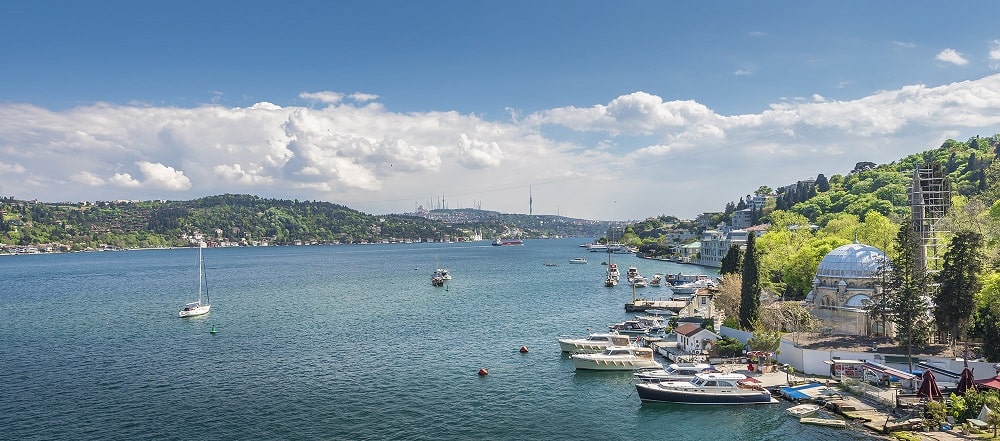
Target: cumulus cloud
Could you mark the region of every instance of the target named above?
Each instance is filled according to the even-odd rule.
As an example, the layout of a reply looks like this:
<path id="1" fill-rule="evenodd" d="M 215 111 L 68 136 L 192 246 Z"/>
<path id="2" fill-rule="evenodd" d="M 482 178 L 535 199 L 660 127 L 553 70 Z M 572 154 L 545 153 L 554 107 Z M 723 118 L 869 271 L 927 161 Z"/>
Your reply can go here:
<path id="1" fill-rule="evenodd" d="M 459 145 L 460 159 L 462 163 L 471 168 L 482 168 L 495 167 L 500 165 L 504 158 L 504 154 L 498 143 L 471 139 L 464 133 L 460 135 Z"/>
<path id="2" fill-rule="evenodd" d="M 182 171 L 176 170 L 172 167 L 157 163 L 142 161 L 135 163 L 145 178 L 142 184 L 147 184 L 154 188 L 175 191 L 181 191 L 190 189 L 192 185 L 190 179 L 187 178 Z"/>
<path id="3" fill-rule="evenodd" d="M 74 174 L 70 177 L 70 181 L 84 185 L 91 186 L 100 186 L 104 184 L 104 180 L 98 176 L 93 173 L 86 171 L 82 171 Z"/>
<path id="4" fill-rule="evenodd" d="M 960 53 L 953 49 L 948 48 L 943 50 L 937 54 L 936 58 L 937 60 L 961 66 L 968 64 L 968 60 Z"/>
<path id="5" fill-rule="evenodd" d="M 130 174 L 126 173 L 116 173 L 108 180 L 112 183 L 120 187 L 133 188 L 139 188 L 142 184 L 137 180 L 133 178 Z"/>
<path id="6" fill-rule="evenodd" d="M 914 84 L 845 101 L 819 92 L 775 103 L 757 112 L 727 116 L 693 100 L 669 100 L 640 90 L 588 106 L 546 109 L 498 122 L 453 111 L 397 113 L 376 102 L 377 96 L 326 92 L 305 93 L 301 97 L 320 104 L 314 107 L 282 106 L 264 102 L 245 107 L 202 106 L 191 108 L 96 104 L 57 111 L 20 103 L 0 103 L 0 174 L 18 178 L 4 180 L 4 192 L 19 197 L 46 200 L 107 200 L 111 191 L 114 198 L 140 199 L 161 197 L 164 192 L 178 198 L 237 192 L 288 198 L 329 200 L 369 212 L 404 211 L 428 196 L 448 193 L 454 203 L 486 200 L 483 208 L 505 211 L 520 211 L 532 183 L 536 213 L 550 200 L 566 214 L 592 218 L 613 218 L 610 213 L 651 213 L 647 197 L 623 198 L 621 194 L 638 195 L 666 187 L 663 204 L 678 208 L 677 216 L 713 210 L 761 185 L 780 186 L 820 174 L 847 173 L 857 161 L 887 162 L 937 145 L 949 137 L 992 134 L 1000 124 L 1000 78 L 999 74 L 975 80 L 935 86 Z M 719 193 L 740 188 L 733 197 Z M 490 200 L 502 200 L 510 205 L 489 204 Z"/>

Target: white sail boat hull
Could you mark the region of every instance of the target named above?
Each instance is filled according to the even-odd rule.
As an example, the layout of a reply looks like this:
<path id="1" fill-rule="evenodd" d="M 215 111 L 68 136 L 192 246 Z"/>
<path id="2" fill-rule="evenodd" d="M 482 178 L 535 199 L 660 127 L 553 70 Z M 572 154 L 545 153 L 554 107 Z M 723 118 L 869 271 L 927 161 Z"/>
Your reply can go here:
<path id="1" fill-rule="evenodd" d="M 179 317 L 188 317 L 202 315 L 206 314 L 210 312 L 211 305 L 199 305 L 195 305 L 187 306 L 179 312 Z"/>

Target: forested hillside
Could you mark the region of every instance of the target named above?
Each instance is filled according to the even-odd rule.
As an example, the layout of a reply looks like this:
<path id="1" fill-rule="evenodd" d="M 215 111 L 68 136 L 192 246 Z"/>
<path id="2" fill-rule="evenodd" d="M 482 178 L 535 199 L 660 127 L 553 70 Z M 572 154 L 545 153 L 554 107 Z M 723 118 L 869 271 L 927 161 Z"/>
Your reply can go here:
<path id="1" fill-rule="evenodd" d="M 51 203 L 0 198 L 0 246 L 50 245 L 53 251 L 65 251 L 110 248 L 139 248 L 190 245 L 195 239 L 221 245 L 243 245 L 307 243 L 348 243 L 398 241 L 457 241 L 504 236 L 531 238 L 562 236 L 594 236 L 603 234 L 608 223 L 551 216 L 533 216 L 506 214 L 480 210 L 434 210 L 421 216 L 405 215 L 369 215 L 344 206 L 325 202 L 267 199 L 249 195 L 219 195 L 188 201 L 108 201 L 89 203 Z"/>
<path id="2" fill-rule="evenodd" d="M 194 235 L 201 234 L 206 241 L 246 245 L 255 243 L 286 244 L 298 241 L 306 243 L 346 243 L 395 239 L 438 240 L 466 238 L 467 234 L 454 226 L 421 218 L 396 215 L 376 216 L 365 214 L 340 205 L 323 202 L 268 199 L 247 195 L 219 195 L 188 201 L 124 201 L 69 204 L 20 201 L 10 198 L 0 199 L 0 211 L 3 215 L 0 225 L 0 242 L 12 245 L 59 244 L 69 250 L 108 247 L 127 248 L 173 246 L 187 246 Z"/>

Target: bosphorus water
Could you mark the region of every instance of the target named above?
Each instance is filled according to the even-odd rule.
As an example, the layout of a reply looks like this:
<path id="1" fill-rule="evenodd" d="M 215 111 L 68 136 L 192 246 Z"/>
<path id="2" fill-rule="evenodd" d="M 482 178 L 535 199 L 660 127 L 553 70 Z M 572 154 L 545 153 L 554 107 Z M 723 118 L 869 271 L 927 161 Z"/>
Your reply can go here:
<path id="1" fill-rule="evenodd" d="M 577 246 L 588 239 L 529 240 L 522 246 L 493 247 L 487 242 L 206 249 L 205 257 L 212 311 L 208 316 L 178 319 L 177 308 L 198 296 L 196 249 L 149 250 L 0 257 L 0 438 L 15 440 L 129 440 L 140 439 L 285 440 L 482 439 L 486 440 L 675 439 L 694 440 L 865 439 L 865 433 L 802 425 L 783 413 L 789 404 L 746 406 L 693 406 L 639 403 L 629 373 L 576 372 L 555 341 L 559 335 L 583 336 L 629 317 L 622 306 L 633 295 L 626 283 L 614 288 L 603 287 L 606 254 L 588 253 Z M 622 268 L 634 265 L 644 274 L 706 271 L 700 267 L 612 255 Z M 444 287 L 432 287 L 429 279 L 436 266 L 447 267 L 455 278 Z M 590 258 L 587 265 L 567 264 L 576 255 Z M 666 288 L 649 287 L 641 293 L 650 298 Z"/>

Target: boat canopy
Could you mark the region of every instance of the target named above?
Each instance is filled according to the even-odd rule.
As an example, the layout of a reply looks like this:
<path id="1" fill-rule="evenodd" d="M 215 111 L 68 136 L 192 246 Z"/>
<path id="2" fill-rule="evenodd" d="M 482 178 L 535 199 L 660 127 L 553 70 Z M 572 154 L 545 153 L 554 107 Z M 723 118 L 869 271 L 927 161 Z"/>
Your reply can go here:
<path id="1" fill-rule="evenodd" d="M 917 376 L 913 374 L 877 363 L 869 361 L 865 361 L 863 367 L 864 370 L 877 374 L 880 376 L 886 375 L 892 377 L 902 380 L 913 380 L 917 378 Z"/>

